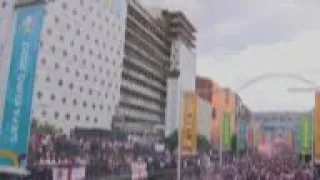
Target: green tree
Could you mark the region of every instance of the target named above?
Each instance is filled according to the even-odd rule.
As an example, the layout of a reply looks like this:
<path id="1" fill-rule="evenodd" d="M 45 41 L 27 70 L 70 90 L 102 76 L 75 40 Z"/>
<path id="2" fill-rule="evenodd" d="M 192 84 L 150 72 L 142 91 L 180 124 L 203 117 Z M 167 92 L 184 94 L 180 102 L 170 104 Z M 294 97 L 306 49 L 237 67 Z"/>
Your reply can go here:
<path id="1" fill-rule="evenodd" d="M 198 151 L 203 152 L 208 151 L 211 147 L 209 140 L 204 136 L 202 135 L 198 135 L 197 140 L 197 147 Z"/>
<path id="2" fill-rule="evenodd" d="M 61 129 L 56 128 L 54 125 L 50 124 L 47 122 L 41 123 L 38 121 L 34 121 L 32 125 L 33 131 L 33 132 L 41 134 L 54 134 L 61 131 Z"/>
<path id="3" fill-rule="evenodd" d="M 233 134 L 231 138 L 231 150 L 232 154 L 234 154 L 235 155 L 237 151 L 237 135 L 235 134 Z"/>
<path id="4" fill-rule="evenodd" d="M 173 131 L 169 136 L 165 138 L 165 143 L 167 148 L 172 151 L 177 148 L 178 144 L 178 131 L 177 129 Z M 197 150 L 202 152 L 210 149 L 210 144 L 208 140 L 205 136 L 201 135 L 198 134 L 197 139 Z"/>
<path id="5" fill-rule="evenodd" d="M 169 136 L 165 138 L 165 144 L 167 148 L 171 151 L 172 151 L 177 148 L 178 144 L 178 131 L 177 129 L 173 131 Z"/>

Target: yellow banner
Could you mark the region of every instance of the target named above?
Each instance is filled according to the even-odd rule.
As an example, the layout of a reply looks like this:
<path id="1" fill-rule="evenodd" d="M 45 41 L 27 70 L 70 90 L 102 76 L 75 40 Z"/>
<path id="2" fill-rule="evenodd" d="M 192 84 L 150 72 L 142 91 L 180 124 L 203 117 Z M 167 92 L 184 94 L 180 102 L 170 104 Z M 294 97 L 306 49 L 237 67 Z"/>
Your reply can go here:
<path id="1" fill-rule="evenodd" d="M 315 159 L 316 163 L 320 161 L 320 128 L 319 130 L 320 124 L 320 92 L 316 92 L 315 97 L 315 105 L 314 120 L 315 138 L 314 136 L 315 142 Z"/>
<path id="2" fill-rule="evenodd" d="M 286 139 L 289 146 L 292 147 L 293 143 L 293 138 L 292 134 L 293 136 L 292 131 L 289 131 L 287 134 L 287 135 Z"/>
<path id="3" fill-rule="evenodd" d="M 183 100 L 183 107 L 182 128 L 182 154 L 187 155 L 191 155 L 196 153 L 197 151 L 197 146 L 198 126 L 198 99 L 195 93 L 191 92 L 186 92 L 188 93 L 184 93 Z"/>

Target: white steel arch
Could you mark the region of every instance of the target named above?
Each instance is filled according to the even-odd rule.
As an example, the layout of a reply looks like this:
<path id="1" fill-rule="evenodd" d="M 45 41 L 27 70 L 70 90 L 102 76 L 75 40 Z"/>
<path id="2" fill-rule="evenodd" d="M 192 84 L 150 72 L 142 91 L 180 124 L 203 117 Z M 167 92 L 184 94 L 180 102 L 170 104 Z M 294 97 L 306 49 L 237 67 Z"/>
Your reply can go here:
<path id="1" fill-rule="evenodd" d="M 318 86 L 318 84 L 305 78 L 299 74 L 289 73 L 267 73 L 255 77 L 247 81 L 237 88 L 237 92 L 239 92 L 257 83 L 266 79 L 277 78 L 284 78 L 296 80 L 304 83 L 310 85 L 319 87 Z"/>

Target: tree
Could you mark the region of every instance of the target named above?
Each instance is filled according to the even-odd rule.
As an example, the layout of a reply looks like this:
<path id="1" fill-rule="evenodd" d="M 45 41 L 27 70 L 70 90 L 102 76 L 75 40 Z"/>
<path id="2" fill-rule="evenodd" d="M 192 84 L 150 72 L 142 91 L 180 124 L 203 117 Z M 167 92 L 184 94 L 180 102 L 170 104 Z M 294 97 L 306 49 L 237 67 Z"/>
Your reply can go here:
<path id="1" fill-rule="evenodd" d="M 178 144 L 178 131 L 176 128 L 167 138 L 166 136 L 165 143 L 167 148 L 172 151 L 177 148 Z M 197 139 L 197 150 L 201 152 L 209 150 L 211 146 L 208 140 L 205 136 L 201 135 L 198 134 Z"/>
<path id="2" fill-rule="evenodd" d="M 178 131 L 177 129 L 173 131 L 169 136 L 165 138 L 165 143 L 167 148 L 171 151 L 172 151 L 177 148 L 178 144 Z"/>
<path id="3" fill-rule="evenodd" d="M 198 151 L 202 152 L 207 151 L 211 148 L 210 144 L 208 140 L 205 136 L 202 135 L 198 135 L 197 140 L 197 147 Z"/>
<path id="4" fill-rule="evenodd" d="M 62 130 L 55 127 L 55 126 L 48 123 L 47 122 L 41 123 L 38 121 L 34 121 L 32 125 L 33 130 L 35 133 L 44 134 L 54 134 L 61 131 Z"/>
<path id="5" fill-rule="evenodd" d="M 233 134 L 231 138 L 231 151 L 233 155 L 235 155 L 237 151 L 237 135 L 235 134 Z"/>

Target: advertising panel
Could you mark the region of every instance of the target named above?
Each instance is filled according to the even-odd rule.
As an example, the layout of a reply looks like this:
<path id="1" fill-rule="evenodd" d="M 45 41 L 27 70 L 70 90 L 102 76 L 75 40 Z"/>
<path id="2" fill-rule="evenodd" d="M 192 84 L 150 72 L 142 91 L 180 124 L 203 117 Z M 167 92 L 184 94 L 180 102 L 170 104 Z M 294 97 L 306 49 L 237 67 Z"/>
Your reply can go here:
<path id="1" fill-rule="evenodd" d="M 242 120 L 241 120 L 237 123 L 239 123 L 238 130 L 238 149 L 241 150 L 245 150 L 246 146 L 246 142 L 247 130 L 247 126 L 246 121 Z"/>
<path id="2" fill-rule="evenodd" d="M 260 131 L 260 144 L 262 144 L 266 143 L 266 137 L 264 132 L 262 131 Z"/>
<path id="3" fill-rule="evenodd" d="M 18 8 L 16 13 L 15 28 L 12 53 L 8 78 L 3 115 L 3 118 L 0 123 L 0 165 L 5 168 L 8 167 L 19 168 L 24 169 L 25 165 L 25 158 L 27 153 L 30 127 L 30 114 L 32 103 L 33 88 L 34 82 L 36 64 L 41 31 L 44 11 L 43 7 L 39 5 L 33 5 L 21 8 Z"/>
<path id="4" fill-rule="evenodd" d="M 253 132 L 253 145 L 255 148 L 259 146 L 260 142 L 261 134 L 260 135 L 260 130 L 257 128 L 255 128 Z"/>
<path id="5" fill-rule="evenodd" d="M 301 153 L 303 154 L 307 154 L 311 152 L 312 144 L 312 117 L 309 115 L 304 115 L 301 120 L 300 123 L 300 145 Z"/>
<path id="6" fill-rule="evenodd" d="M 315 162 L 318 164 L 320 164 L 320 92 L 316 92 L 315 97 L 315 110 L 314 115 L 315 113 L 314 120 L 314 128 L 315 134 L 314 132 L 315 146 Z"/>
<path id="7" fill-rule="evenodd" d="M 195 93 L 191 92 L 186 92 L 188 93 L 184 93 L 183 104 L 183 109 L 182 130 L 182 136 L 181 134 L 182 140 L 182 154 L 187 155 L 195 154 L 197 150 L 197 145 L 198 125 L 198 99 Z"/>
<path id="8" fill-rule="evenodd" d="M 301 135 L 300 130 L 300 124 L 297 124 L 294 130 L 294 147 L 295 151 L 297 154 L 301 152 L 300 143 L 300 133 Z"/>
<path id="9" fill-rule="evenodd" d="M 287 143 L 291 148 L 293 144 L 293 135 L 292 131 L 289 131 L 287 134 L 286 139 Z"/>
<path id="10" fill-rule="evenodd" d="M 230 149 L 231 145 L 231 117 L 230 113 L 226 112 L 225 111 L 223 115 L 222 126 L 222 142 L 223 148 L 228 149 Z"/>
<path id="11" fill-rule="evenodd" d="M 254 129 L 250 128 L 247 135 L 248 137 L 247 136 L 248 142 L 248 146 L 253 147 L 253 130 Z"/>

